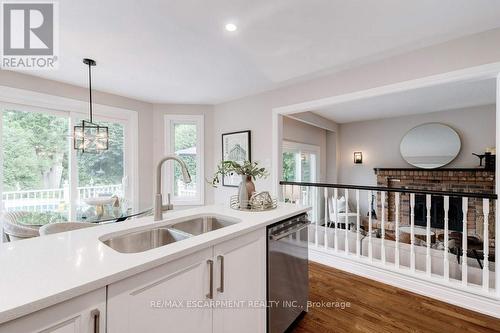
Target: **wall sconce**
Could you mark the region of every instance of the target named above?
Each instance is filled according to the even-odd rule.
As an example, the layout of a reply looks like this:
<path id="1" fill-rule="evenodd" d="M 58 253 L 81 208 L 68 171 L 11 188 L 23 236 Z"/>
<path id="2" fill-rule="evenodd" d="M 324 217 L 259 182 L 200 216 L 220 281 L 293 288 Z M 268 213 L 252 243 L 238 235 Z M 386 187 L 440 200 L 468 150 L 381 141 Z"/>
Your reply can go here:
<path id="1" fill-rule="evenodd" d="M 362 164 L 362 152 L 354 152 L 354 164 Z"/>

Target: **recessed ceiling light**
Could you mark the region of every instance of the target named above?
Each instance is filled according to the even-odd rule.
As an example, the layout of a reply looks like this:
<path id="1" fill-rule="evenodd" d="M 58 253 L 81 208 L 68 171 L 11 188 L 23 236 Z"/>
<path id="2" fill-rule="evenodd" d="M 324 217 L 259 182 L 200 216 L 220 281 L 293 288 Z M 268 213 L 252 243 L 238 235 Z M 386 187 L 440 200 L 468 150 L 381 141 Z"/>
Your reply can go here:
<path id="1" fill-rule="evenodd" d="M 230 32 L 233 32 L 237 30 L 238 29 L 236 25 L 232 23 L 228 23 L 225 25 L 225 29 Z"/>

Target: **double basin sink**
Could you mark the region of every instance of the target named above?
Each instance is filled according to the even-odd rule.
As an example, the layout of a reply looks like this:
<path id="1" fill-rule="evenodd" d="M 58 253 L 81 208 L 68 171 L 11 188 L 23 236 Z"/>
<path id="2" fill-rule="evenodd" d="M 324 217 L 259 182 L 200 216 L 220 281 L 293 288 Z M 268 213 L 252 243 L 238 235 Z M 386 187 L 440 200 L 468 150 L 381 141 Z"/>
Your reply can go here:
<path id="1" fill-rule="evenodd" d="M 183 240 L 193 236 L 199 235 L 229 226 L 237 222 L 214 216 L 203 216 L 173 224 L 168 226 L 156 227 L 144 230 L 128 233 L 108 239 L 103 241 L 104 244 L 121 253 L 137 253 L 163 246 Z"/>

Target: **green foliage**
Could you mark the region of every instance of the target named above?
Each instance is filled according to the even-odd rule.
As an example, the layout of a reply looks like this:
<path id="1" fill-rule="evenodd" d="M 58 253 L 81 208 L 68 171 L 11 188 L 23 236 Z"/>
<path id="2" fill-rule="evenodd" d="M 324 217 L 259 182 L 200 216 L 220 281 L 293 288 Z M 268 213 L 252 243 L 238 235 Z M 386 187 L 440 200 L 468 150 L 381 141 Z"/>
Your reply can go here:
<path id="1" fill-rule="evenodd" d="M 295 181 L 295 157 L 294 153 L 287 152 L 283 152 L 283 180 L 288 181 Z"/>
<path id="2" fill-rule="evenodd" d="M 9 191 L 20 189 L 40 189 L 45 187 L 49 174 L 57 171 L 57 167 L 62 170 L 54 187 L 59 187 L 63 179 L 67 179 L 68 156 L 67 152 L 68 120 L 64 118 L 40 113 L 5 110 L 3 118 L 4 173 L 4 190 Z"/>
<path id="3" fill-rule="evenodd" d="M 196 124 L 175 124 L 174 131 L 175 135 L 174 140 L 174 151 L 177 152 L 181 150 L 196 147 L 197 143 L 197 139 Z M 196 155 L 184 154 L 180 154 L 180 158 L 182 158 L 186 164 L 191 176 L 194 182 L 196 179 L 197 172 L 196 163 Z M 174 180 L 182 179 L 182 175 L 181 168 L 178 163 L 174 163 Z M 177 184 L 177 180 L 174 183 L 174 192 L 178 194 Z"/>
<path id="4" fill-rule="evenodd" d="M 60 116 L 34 112 L 26 112 L 11 110 L 6 110 L 3 114 L 3 163 L 4 177 L 3 182 L 5 191 L 45 189 L 50 188 L 61 188 L 68 179 L 68 160 L 69 152 L 73 149 L 70 137 L 68 118 Z M 123 144 L 124 130 L 121 124 L 99 122 L 109 128 L 110 139 L 109 150 L 98 154 L 84 153 L 78 153 L 77 157 L 79 186 L 117 184 L 121 183 L 123 175 Z"/>
<path id="5" fill-rule="evenodd" d="M 269 174 L 265 168 L 259 167 L 257 162 L 246 161 L 242 164 L 234 161 L 221 161 L 217 166 L 217 170 L 214 175 L 211 181 L 206 180 L 214 186 L 218 185 L 220 182 L 220 178 L 224 176 L 230 175 L 235 173 L 239 175 L 244 175 L 252 177 L 255 181 L 258 178 L 266 178 Z"/>
<path id="6" fill-rule="evenodd" d="M 78 168 L 79 186 L 104 185 L 121 184 L 123 176 L 123 146 L 124 130 L 121 124 L 105 122 L 99 122 L 100 125 L 108 126 L 109 140 L 108 150 L 97 153 L 78 153 L 77 158 Z"/>

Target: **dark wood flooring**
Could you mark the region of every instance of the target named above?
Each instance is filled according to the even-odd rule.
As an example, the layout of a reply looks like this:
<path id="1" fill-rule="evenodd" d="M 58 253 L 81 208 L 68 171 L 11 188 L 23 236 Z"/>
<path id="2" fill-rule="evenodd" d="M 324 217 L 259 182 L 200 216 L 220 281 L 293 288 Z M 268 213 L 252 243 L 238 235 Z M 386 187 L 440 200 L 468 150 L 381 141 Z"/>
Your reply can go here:
<path id="1" fill-rule="evenodd" d="M 310 263 L 310 302 L 339 302 L 328 304 L 331 306 L 312 307 L 292 332 L 296 333 L 359 332 L 435 332 L 443 333 L 466 332 L 500 332 L 500 320 L 397 288 L 315 263 Z"/>

